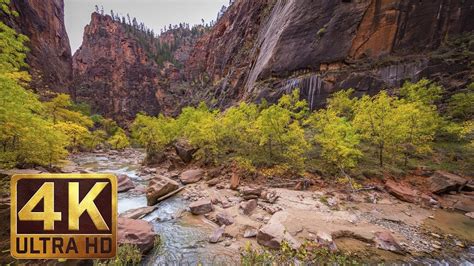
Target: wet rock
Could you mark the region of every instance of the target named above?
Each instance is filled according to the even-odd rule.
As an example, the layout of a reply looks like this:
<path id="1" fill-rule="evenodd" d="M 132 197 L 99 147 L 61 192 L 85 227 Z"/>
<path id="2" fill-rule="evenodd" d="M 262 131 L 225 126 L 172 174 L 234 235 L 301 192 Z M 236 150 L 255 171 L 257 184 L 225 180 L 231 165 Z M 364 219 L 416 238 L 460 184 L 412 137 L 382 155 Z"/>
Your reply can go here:
<path id="1" fill-rule="evenodd" d="M 213 178 L 215 179 L 212 179 L 206 182 L 206 184 L 210 187 L 216 186 L 216 185 L 220 183 L 220 180 L 217 178 Z"/>
<path id="2" fill-rule="evenodd" d="M 154 206 L 147 206 L 149 207 L 145 207 L 129 210 L 125 212 L 120 214 L 119 217 L 127 218 L 132 219 L 140 219 L 152 212 L 157 208 Z"/>
<path id="3" fill-rule="evenodd" d="M 244 232 L 244 238 L 252 238 L 257 236 L 258 232 L 258 230 L 254 228 L 247 228 Z"/>
<path id="4" fill-rule="evenodd" d="M 181 159 L 182 161 L 186 163 L 190 163 L 192 161 L 194 153 L 198 150 L 194 147 L 188 142 L 186 140 L 180 139 L 173 145 L 177 154 Z"/>
<path id="5" fill-rule="evenodd" d="M 245 215 L 249 215 L 256 209 L 257 205 L 257 200 L 253 199 L 248 201 L 240 203 L 240 207 Z"/>
<path id="6" fill-rule="evenodd" d="M 117 190 L 118 190 L 119 194 L 121 192 L 125 192 L 135 188 L 135 186 L 133 182 L 127 175 L 122 174 L 117 176 L 118 186 Z"/>
<path id="7" fill-rule="evenodd" d="M 148 207 L 156 204 L 158 199 L 161 197 L 166 195 L 178 189 L 180 185 L 176 182 L 168 178 L 164 177 L 155 177 L 155 178 L 151 180 L 149 184 L 146 193 Z"/>
<path id="8" fill-rule="evenodd" d="M 209 238 L 209 242 L 212 243 L 217 243 L 223 241 L 223 236 L 225 229 L 225 225 L 222 225 L 221 227 L 215 230 Z"/>
<path id="9" fill-rule="evenodd" d="M 459 210 L 465 212 L 474 212 L 474 197 L 465 195 L 460 195 L 459 200 L 455 203 L 453 207 L 457 210 Z"/>
<path id="10" fill-rule="evenodd" d="M 182 173 L 179 178 L 182 183 L 186 185 L 189 184 L 195 183 L 200 181 L 204 175 L 204 171 L 201 169 L 192 169 L 194 170 L 189 170 Z"/>
<path id="11" fill-rule="evenodd" d="M 385 187 L 388 192 L 397 198 L 403 201 L 411 203 L 416 203 L 418 200 L 418 191 L 415 190 L 406 184 L 402 183 L 397 183 L 391 180 L 389 180 L 385 183 Z"/>
<path id="12" fill-rule="evenodd" d="M 200 215 L 208 213 L 213 211 L 213 207 L 211 201 L 208 199 L 204 199 L 202 200 L 196 201 L 190 204 L 189 207 L 192 214 L 196 215 Z"/>
<path id="13" fill-rule="evenodd" d="M 445 193 L 451 191 L 460 191 L 468 182 L 468 180 L 461 177 L 457 175 L 443 171 L 436 171 L 430 178 L 429 183 L 430 181 L 430 188 L 432 193 L 439 194 Z"/>
<path id="14" fill-rule="evenodd" d="M 218 223 L 220 225 L 230 225 L 234 223 L 234 220 L 232 216 L 225 212 L 221 212 L 216 215 L 217 224 Z"/>
<path id="15" fill-rule="evenodd" d="M 257 234 L 257 242 L 261 245 L 273 249 L 279 249 L 282 241 L 288 242 L 290 246 L 294 249 L 298 249 L 301 245 L 300 243 L 289 234 L 284 226 L 277 220 L 271 219 L 268 223 L 261 228 L 260 229 Z"/>
<path id="16" fill-rule="evenodd" d="M 231 177 L 230 184 L 230 189 L 235 190 L 239 187 L 240 183 L 240 176 L 238 174 L 234 173 L 233 172 Z"/>
<path id="17" fill-rule="evenodd" d="M 374 237 L 374 241 L 377 248 L 389 251 L 400 254 L 404 254 L 404 252 L 403 248 L 399 245 L 391 234 L 391 233 L 387 231 L 382 231 L 384 232 L 376 232 Z"/>
<path id="18" fill-rule="evenodd" d="M 118 231 L 117 236 L 118 240 L 118 244 L 129 244 L 136 245 L 140 249 L 143 254 L 149 251 L 153 248 L 155 239 L 157 235 L 154 231 L 152 224 L 144 220 L 137 220 L 126 218 L 120 217 L 117 219 L 118 225 Z"/>

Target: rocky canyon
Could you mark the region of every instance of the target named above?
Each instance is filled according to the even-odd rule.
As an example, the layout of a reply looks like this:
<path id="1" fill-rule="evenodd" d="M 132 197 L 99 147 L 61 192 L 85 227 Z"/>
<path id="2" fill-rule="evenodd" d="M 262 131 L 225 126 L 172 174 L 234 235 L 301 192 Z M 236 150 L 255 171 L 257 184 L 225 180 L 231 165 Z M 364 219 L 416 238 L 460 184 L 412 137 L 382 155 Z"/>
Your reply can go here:
<path id="1" fill-rule="evenodd" d="M 238 0 L 234 2 L 217 22 L 210 28 L 191 29 L 182 27 L 169 30 L 157 37 L 147 35 L 110 16 L 94 13 L 85 29 L 82 45 L 72 58 L 64 23 L 63 1 L 29 1 L 13 0 L 12 7 L 24 16 L 2 18 L 29 37 L 31 51 L 28 56 L 34 79 L 32 86 L 40 92 L 50 91 L 69 92 L 76 101 L 89 103 L 94 111 L 125 123 L 141 112 L 153 115 L 160 113 L 175 115 L 182 106 L 205 101 L 214 107 L 226 108 L 240 101 L 259 101 L 263 99 L 273 102 L 282 95 L 298 88 L 312 109 L 323 107 L 326 99 L 332 92 L 353 87 L 358 95 L 375 93 L 380 90 L 398 87 L 406 80 L 418 80 L 425 77 L 441 83 L 449 91 L 455 91 L 472 81 L 472 32 L 474 28 L 474 3 L 470 1 L 435 1 L 401 0 L 393 1 L 375 0 L 353 1 Z M 165 43 L 169 56 L 163 58 Z"/>

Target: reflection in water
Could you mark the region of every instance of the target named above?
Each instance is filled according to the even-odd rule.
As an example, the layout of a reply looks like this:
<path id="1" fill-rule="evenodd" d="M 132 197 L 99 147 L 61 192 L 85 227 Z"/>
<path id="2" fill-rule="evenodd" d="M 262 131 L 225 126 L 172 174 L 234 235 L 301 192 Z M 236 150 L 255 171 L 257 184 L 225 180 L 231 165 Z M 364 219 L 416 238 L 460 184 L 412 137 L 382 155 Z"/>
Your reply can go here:
<path id="1" fill-rule="evenodd" d="M 151 251 L 143 260 L 144 264 L 151 265 L 195 265 L 199 263 L 206 265 L 235 265 L 239 264 L 239 256 L 237 250 L 226 247 L 221 244 L 208 244 L 208 237 L 215 228 L 200 217 L 196 217 L 189 214 L 186 210 L 188 203 L 178 195 L 161 202 L 157 210 L 143 218 L 154 225 L 155 230 L 160 236 L 163 244 Z M 117 175 L 124 174 L 128 175 L 133 181 L 137 185 L 141 184 L 145 185 L 149 182 L 141 180 L 137 172 L 139 166 L 137 162 L 143 158 L 143 154 L 138 154 L 139 158 L 132 156 L 124 158 L 120 156 L 111 156 L 92 154 L 82 154 L 73 158 L 73 161 L 83 168 L 96 172 L 105 172 L 112 173 Z M 137 195 L 130 193 L 120 193 L 118 199 L 118 212 L 122 213 L 128 210 L 146 206 L 146 199 L 145 195 Z"/>

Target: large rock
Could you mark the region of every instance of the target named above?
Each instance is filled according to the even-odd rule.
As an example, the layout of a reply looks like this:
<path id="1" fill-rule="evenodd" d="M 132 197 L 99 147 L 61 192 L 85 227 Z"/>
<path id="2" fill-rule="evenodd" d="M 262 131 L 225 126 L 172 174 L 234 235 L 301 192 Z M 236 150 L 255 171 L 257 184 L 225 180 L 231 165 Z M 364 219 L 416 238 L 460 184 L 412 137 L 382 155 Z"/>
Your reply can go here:
<path id="1" fill-rule="evenodd" d="M 462 189 L 468 182 L 468 180 L 461 177 L 457 175 L 443 171 L 436 171 L 430 178 L 430 188 L 432 193 L 439 194 L 451 191 L 458 191 Z"/>
<path id="2" fill-rule="evenodd" d="M 222 225 L 222 226 L 214 231 L 210 237 L 209 240 L 210 243 L 217 243 L 223 240 L 223 234 L 225 230 L 225 225 Z"/>
<path id="3" fill-rule="evenodd" d="M 196 215 L 200 215 L 208 213 L 213 211 L 213 207 L 211 201 L 208 199 L 204 199 L 202 200 L 196 201 L 190 204 L 189 207 L 192 214 Z"/>
<path id="4" fill-rule="evenodd" d="M 408 185 L 404 183 L 397 183 L 391 180 L 389 180 L 385 183 L 385 187 L 388 192 L 400 200 L 412 203 L 415 203 L 419 201 L 419 193 Z"/>
<path id="5" fill-rule="evenodd" d="M 389 232 L 385 231 L 381 232 L 376 232 L 374 237 L 374 241 L 377 248 L 389 251 L 396 253 L 403 254 L 404 252 L 403 248 L 398 244 L 394 238 Z"/>
<path id="6" fill-rule="evenodd" d="M 282 241 L 288 242 L 290 246 L 294 249 L 298 249 L 301 245 L 298 241 L 289 234 L 284 226 L 278 221 L 274 219 L 271 219 L 268 224 L 264 225 L 258 232 L 257 237 L 257 242 L 261 245 L 270 248 L 275 249 L 279 249 Z"/>
<path id="7" fill-rule="evenodd" d="M 144 220 L 136 220 L 127 218 L 119 217 L 117 220 L 118 224 L 117 231 L 118 244 L 131 244 L 136 245 L 140 249 L 143 254 L 151 250 L 154 246 L 155 239 L 157 235 L 155 232 L 151 223 Z"/>
<path id="8" fill-rule="evenodd" d="M 250 215 L 257 207 L 257 200 L 255 199 L 254 199 L 244 202 L 241 203 L 240 206 L 243 211 L 244 214 L 246 215 Z"/>
<path id="9" fill-rule="evenodd" d="M 190 163 L 192 161 L 194 153 L 198 150 L 197 149 L 191 145 L 190 144 L 190 143 L 185 140 L 180 139 L 173 145 L 175 149 L 176 152 L 183 162 L 188 163 Z"/>
<path id="10" fill-rule="evenodd" d="M 220 225 L 230 225 L 234 223 L 234 220 L 232 216 L 225 212 L 221 212 L 216 215 L 217 224 L 218 223 Z"/>
<path id="11" fill-rule="evenodd" d="M 193 170 L 188 170 L 182 173 L 179 178 L 182 183 L 186 185 L 198 182 L 202 179 L 204 175 L 204 171 L 201 169 L 191 169 Z"/>
<path id="12" fill-rule="evenodd" d="M 150 206 L 155 205 L 160 197 L 164 196 L 178 189 L 180 185 L 176 182 L 168 178 L 164 177 L 155 177 L 155 178 L 151 180 L 146 191 L 147 203 Z"/>
<path id="13" fill-rule="evenodd" d="M 135 186 L 133 182 L 127 175 L 122 174 L 117 176 L 118 184 L 118 189 L 117 189 L 119 193 L 121 192 L 125 192 L 127 191 L 135 188 Z"/>

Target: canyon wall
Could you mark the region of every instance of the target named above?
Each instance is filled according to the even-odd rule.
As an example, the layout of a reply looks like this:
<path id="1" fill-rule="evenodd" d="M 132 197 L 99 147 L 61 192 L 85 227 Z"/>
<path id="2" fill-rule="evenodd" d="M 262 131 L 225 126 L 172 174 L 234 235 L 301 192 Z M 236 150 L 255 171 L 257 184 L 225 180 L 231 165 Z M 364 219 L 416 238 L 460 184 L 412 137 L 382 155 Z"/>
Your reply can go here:
<path id="1" fill-rule="evenodd" d="M 474 27 L 474 1 L 450 0 L 421 1 L 417 0 L 349 0 L 335 1 L 289 0 L 261 1 L 237 0 L 208 35 L 198 42 L 205 44 L 197 48 L 188 63 L 190 79 L 201 79 L 192 71 L 198 67 L 202 72 L 211 74 L 208 86 L 194 87 L 190 93 L 198 100 L 210 100 L 206 97 L 213 96 L 221 108 L 240 100 L 258 100 L 262 98 L 274 101 L 283 94 L 297 88 L 301 90 L 302 96 L 310 102 L 312 109 L 321 107 L 329 94 L 339 89 L 354 88 L 358 94 L 373 93 L 385 88 L 399 87 L 406 80 L 416 80 L 425 77 L 438 81 L 450 89 L 456 89 L 471 81 L 473 72 L 470 64 L 474 47 L 470 46 Z M 227 59 L 232 47 L 246 48 L 243 56 Z M 455 40 L 462 43 L 449 46 L 449 42 Z M 217 92 L 210 95 L 203 94 L 209 90 Z"/>
<path id="2" fill-rule="evenodd" d="M 18 12 L 20 16 L 2 16 L 0 19 L 18 32 L 28 36 L 30 40 L 27 45 L 30 49 L 27 58 L 27 62 L 31 68 L 29 70 L 32 77 L 31 87 L 37 91 L 41 96 L 48 96 L 52 92 L 68 92 L 69 86 L 72 79 L 72 58 L 70 45 L 64 22 L 64 4 L 63 0 L 12 0 L 10 4 L 11 9 Z"/>

